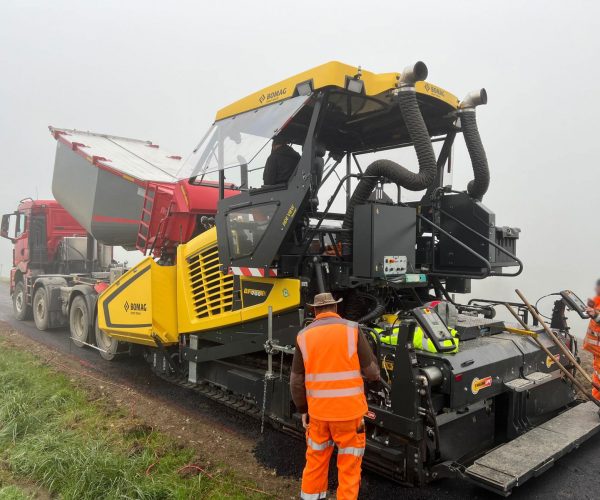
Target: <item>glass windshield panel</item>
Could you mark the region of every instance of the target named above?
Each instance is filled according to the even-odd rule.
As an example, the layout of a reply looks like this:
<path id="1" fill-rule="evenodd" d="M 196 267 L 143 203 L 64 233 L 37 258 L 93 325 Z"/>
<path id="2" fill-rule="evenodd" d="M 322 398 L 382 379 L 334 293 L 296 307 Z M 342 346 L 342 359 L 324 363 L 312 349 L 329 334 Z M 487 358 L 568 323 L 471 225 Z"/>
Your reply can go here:
<path id="1" fill-rule="evenodd" d="M 277 208 L 277 203 L 259 205 L 241 208 L 228 213 L 226 217 L 230 252 L 233 259 L 251 255 L 261 240 Z"/>
<path id="2" fill-rule="evenodd" d="M 244 164 L 249 164 L 273 137 L 278 134 L 287 123 L 305 103 L 310 96 L 299 96 L 258 109 L 215 122 L 179 171 L 177 177 L 181 179 L 185 179 Z"/>

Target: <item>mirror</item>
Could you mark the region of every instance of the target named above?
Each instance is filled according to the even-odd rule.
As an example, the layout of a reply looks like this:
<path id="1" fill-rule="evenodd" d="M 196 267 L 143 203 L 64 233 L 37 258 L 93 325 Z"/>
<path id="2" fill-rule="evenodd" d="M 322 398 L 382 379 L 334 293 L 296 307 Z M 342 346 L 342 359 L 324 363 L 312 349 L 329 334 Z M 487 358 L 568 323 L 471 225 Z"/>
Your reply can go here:
<path id="1" fill-rule="evenodd" d="M 13 213 L 11 214 L 5 214 L 2 216 L 2 220 L 0 228 L 0 236 L 9 239 L 14 242 L 17 236 L 18 229 L 17 226 L 18 218 L 18 213 Z"/>

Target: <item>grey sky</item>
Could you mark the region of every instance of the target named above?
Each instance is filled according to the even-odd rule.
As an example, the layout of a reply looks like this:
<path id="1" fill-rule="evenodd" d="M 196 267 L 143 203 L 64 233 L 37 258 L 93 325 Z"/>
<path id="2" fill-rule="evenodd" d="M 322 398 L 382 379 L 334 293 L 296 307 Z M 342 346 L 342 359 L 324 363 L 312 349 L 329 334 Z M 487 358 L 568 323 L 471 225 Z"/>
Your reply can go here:
<path id="1" fill-rule="evenodd" d="M 13 211 L 19 199 L 30 196 L 49 197 L 55 144 L 46 126 L 69 127 L 151 140 L 186 157 L 212 121 L 217 109 L 264 86 L 334 58 L 376 72 L 398 71 L 418 59 L 429 65 L 429 80 L 460 96 L 481 86 L 488 90 L 489 104 L 478 111 L 480 129 L 491 165 L 492 183 L 485 202 L 497 215 L 497 224 L 522 227 L 519 251 L 527 270 L 517 279 L 494 278 L 474 285 L 475 294 L 511 299 L 516 285 L 532 298 L 567 286 L 586 298 L 599 272 L 600 230 L 597 214 L 600 185 L 597 167 L 600 150 L 595 121 L 600 115 L 598 88 L 600 40 L 598 26 L 600 7 L 596 1 L 493 2 L 467 1 L 390 2 L 364 1 L 243 2 L 109 1 L 96 2 L 3 0 L 0 4 L 0 149 L 2 156 L 0 191 L 0 213 Z M 472 174 L 461 139 L 456 150 L 455 188 L 463 188 Z M 10 261 L 10 243 L 0 241 L 0 263 L 6 276 Z"/>

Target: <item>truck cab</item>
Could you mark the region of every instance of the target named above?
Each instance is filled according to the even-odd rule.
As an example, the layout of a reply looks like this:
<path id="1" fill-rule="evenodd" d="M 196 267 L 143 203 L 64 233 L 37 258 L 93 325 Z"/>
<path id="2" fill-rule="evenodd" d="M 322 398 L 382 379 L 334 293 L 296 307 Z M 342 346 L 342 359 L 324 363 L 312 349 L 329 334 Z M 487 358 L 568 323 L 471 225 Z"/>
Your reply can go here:
<path id="1" fill-rule="evenodd" d="M 10 278 L 11 294 L 17 283 L 23 280 L 24 276 L 53 273 L 76 272 L 83 272 L 81 259 L 74 260 L 70 263 L 61 258 L 69 254 L 63 251 L 64 242 L 65 238 L 86 237 L 86 232 L 60 204 L 54 200 L 43 200 L 23 199 L 14 212 L 2 215 L 1 231 L 0 236 L 12 240 L 13 246 L 13 265 Z"/>
<path id="2" fill-rule="evenodd" d="M 112 248 L 97 244 L 87 233 L 85 229 L 56 200 L 35 200 L 28 198 L 21 201 L 14 212 L 3 215 L 0 230 L 0 235 L 13 243 L 13 263 L 10 274 L 10 292 L 12 296 L 15 317 L 20 320 L 28 319 L 32 313 L 39 329 L 43 329 L 66 325 L 66 317 L 75 296 L 71 297 L 71 285 L 93 272 L 104 271 L 110 266 L 112 259 Z M 68 300 L 57 299 L 64 290 L 69 290 Z M 82 291 L 86 297 L 93 288 L 87 284 Z"/>

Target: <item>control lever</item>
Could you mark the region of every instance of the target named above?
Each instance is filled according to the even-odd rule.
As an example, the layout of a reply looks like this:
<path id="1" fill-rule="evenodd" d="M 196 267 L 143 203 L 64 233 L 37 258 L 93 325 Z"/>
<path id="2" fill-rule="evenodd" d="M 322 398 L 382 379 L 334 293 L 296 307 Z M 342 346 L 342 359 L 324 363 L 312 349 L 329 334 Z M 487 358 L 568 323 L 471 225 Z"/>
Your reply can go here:
<path id="1" fill-rule="evenodd" d="M 447 326 L 435 310 L 424 306 L 413 309 L 412 311 L 417 322 L 422 329 L 424 333 L 433 343 L 438 353 L 446 353 L 455 351 L 457 347 L 457 341 L 451 334 Z M 445 345 L 446 341 L 450 341 L 450 345 Z"/>
<path id="2" fill-rule="evenodd" d="M 583 319 L 589 319 L 589 315 L 585 311 L 587 307 L 584 303 L 573 291 L 569 290 L 564 290 L 560 292 L 562 298 L 570 309 L 574 311 Z"/>

